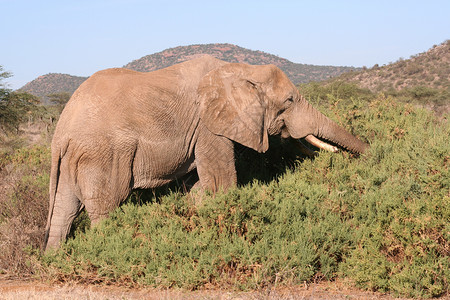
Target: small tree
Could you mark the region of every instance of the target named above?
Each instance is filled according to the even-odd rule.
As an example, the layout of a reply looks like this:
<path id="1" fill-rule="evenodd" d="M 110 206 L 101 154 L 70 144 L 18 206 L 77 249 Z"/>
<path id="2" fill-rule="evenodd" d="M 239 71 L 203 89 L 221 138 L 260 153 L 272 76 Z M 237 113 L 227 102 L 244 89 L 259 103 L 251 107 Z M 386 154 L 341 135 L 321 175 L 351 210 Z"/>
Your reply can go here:
<path id="1" fill-rule="evenodd" d="M 11 73 L 3 71 L 3 67 L 0 65 L 0 129 L 5 133 L 12 131 L 18 132 L 19 124 L 27 120 L 27 116 L 33 112 L 39 102 L 39 98 L 26 92 L 14 92 L 6 87 L 6 83 L 1 82 L 5 79 L 11 77 Z"/>
<path id="2" fill-rule="evenodd" d="M 60 105 L 63 106 L 67 103 L 71 96 L 69 93 L 65 92 L 60 92 L 62 93 L 55 93 L 47 95 L 48 99 L 49 97 L 50 102 L 56 105 Z"/>
<path id="3" fill-rule="evenodd" d="M 47 95 L 48 99 L 49 97 L 50 102 L 59 107 L 59 111 L 61 113 L 64 107 L 69 100 L 71 96 L 69 93 L 65 92 L 60 92 L 62 93 L 55 93 Z"/>

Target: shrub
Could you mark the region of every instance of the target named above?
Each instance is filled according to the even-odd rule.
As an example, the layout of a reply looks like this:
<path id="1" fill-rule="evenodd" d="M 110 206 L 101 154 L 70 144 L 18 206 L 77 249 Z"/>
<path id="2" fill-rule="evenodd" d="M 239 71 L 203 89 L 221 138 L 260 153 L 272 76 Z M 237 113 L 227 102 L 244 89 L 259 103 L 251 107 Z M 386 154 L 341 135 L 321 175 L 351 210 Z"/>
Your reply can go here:
<path id="1" fill-rule="evenodd" d="M 450 176 L 449 172 L 450 148 L 447 139 L 450 133 L 450 127 L 448 123 L 437 124 L 431 112 L 397 104 L 392 97 L 373 103 L 369 121 L 365 124 L 375 137 L 370 153 L 360 170 L 356 169 L 356 174 L 365 174 L 363 182 L 355 179 L 351 185 L 363 191 L 357 202 L 349 203 L 350 218 L 355 235 L 353 248 L 340 268 L 343 273 L 353 279 L 359 286 L 375 290 L 392 291 L 402 295 L 420 297 L 436 296 L 447 292 L 450 266 L 449 259 L 449 240 L 450 224 L 449 196 Z"/>
<path id="2" fill-rule="evenodd" d="M 358 87 L 358 84 L 341 81 L 332 81 L 323 83 L 317 82 L 313 82 L 299 85 L 299 89 L 301 94 L 307 98 L 307 99 L 320 105 L 324 105 L 334 99 L 358 99 L 364 101 L 372 100 L 376 97 L 370 90 Z"/>
<path id="3" fill-rule="evenodd" d="M 405 88 L 399 91 L 391 91 L 386 93 L 395 97 L 403 102 L 409 103 L 420 104 L 433 104 L 439 106 L 448 104 L 448 100 L 450 96 L 450 90 L 442 89 L 437 89 L 425 86 L 419 86 L 421 85 L 410 88 Z"/>

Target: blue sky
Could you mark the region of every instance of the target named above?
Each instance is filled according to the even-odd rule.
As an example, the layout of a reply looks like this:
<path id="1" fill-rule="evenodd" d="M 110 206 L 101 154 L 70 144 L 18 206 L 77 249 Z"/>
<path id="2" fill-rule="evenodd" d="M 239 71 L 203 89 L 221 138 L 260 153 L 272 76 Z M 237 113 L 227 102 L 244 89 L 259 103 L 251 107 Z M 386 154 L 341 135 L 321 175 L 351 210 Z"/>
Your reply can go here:
<path id="1" fill-rule="evenodd" d="M 450 38 L 450 0 L 406 1 L 400 0 L 354 1 L 346 0 L 324 1 L 264 1 L 227 0 L 219 1 L 184 1 L 104 0 L 50 1 L 0 0 L 0 65 L 15 75 L 7 80 L 10 88 L 16 89 L 40 75 L 54 72 L 82 76 L 88 76 L 99 70 L 112 67 L 120 67 L 135 59 L 176 46 L 206 43 L 230 43 L 254 50 L 259 50 L 277 55 L 295 62 L 320 65 L 371 66 L 377 63 L 381 65 L 422 52 Z"/>

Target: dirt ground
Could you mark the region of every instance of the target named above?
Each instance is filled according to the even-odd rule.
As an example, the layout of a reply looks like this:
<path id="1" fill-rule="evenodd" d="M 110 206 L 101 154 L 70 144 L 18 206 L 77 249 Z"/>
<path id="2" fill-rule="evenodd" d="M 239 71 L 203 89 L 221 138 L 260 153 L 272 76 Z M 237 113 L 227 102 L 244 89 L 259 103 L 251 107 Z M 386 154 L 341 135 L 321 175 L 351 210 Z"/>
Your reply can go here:
<path id="1" fill-rule="evenodd" d="M 122 287 L 93 285 L 68 284 L 60 285 L 52 285 L 40 282 L 29 280 L 18 280 L 2 279 L 0 276 L 0 299 L 31 299 L 36 300 L 59 299 L 87 299 L 91 300 L 104 299 L 176 299 L 181 299 L 185 300 L 202 299 L 240 300 L 249 299 L 318 299 L 380 299 L 387 300 L 404 298 L 396 298 L 385 294 L 363 291 L 347 287 L 343 284 L 338 282 L 328 282 L 285 288 L 264 290 L 248 292 L 243 292 L 228 290 L 209 290 L 189 291 L 178 289 L 170 289 L 166 290 L 145 288 L 138 288 L 134 289 Z"/>

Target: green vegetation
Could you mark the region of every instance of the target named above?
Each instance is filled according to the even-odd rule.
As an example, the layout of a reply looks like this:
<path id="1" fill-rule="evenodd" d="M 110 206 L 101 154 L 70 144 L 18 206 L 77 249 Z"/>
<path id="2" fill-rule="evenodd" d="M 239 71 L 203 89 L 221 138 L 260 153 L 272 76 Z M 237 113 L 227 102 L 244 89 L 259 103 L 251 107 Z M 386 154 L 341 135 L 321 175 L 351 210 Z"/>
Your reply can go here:
<path id="1" fill-rule="evenodd" d="M 228 192 L 215 195 L 185 195 L 172 192 L 165 196 L 142 198 L 142 194 L 135 194 L 100 225 L 83 233 L 79 233 L 58 251 L 42 258 L 43 268 L 53 278 L 86 282 L 128 283 L 166 287 L 176 286 L 193 289 L 208 285 L 229 286 L 241 289 L 263 288 L 267 286 L 297 284 L 308 281 L 346 277 L 362 288 L 390 292 L 404 296 L 431 297 L 448 292 L 450 263 L 449 258 L 450 207 L 449 182 L 450 147 L 448 143 L 450 128 L 448 123 L 438 123 L 433 114 L 428 111 L 397 103 L 394 98 L 379 95 L 370 102 L 359 99 L 357 93 L 346 101 L 328 94 L 328 103 L 322 106 L 322 110 L 371 143 L 370 153 L 356 159 L 349 153 L 332 154 L 323 152 L 314 160 L 297 161 L 295 170 L 286 169 L 275 181 L 254 181 Z M 255 169 L 266 163 L 254 154 Z M 195 206 L 195 197 L 202 197 L 202 205 Z M 238 162 L 246 167 L 249 162 Z M 278 167 L 287 166 L 280 161 Z"/>
<path id="2" fill-rule="evenodd" d="M 444 89 L 433 88 L 425 85 L 416 85 L 412 87 L 407 87 L 397 90 L 391 88 L 387 90 L 380 90 L 375 93 L 354 82 L 350 82 L 334 79 L 334 80 L 322 82 L 315 82 L 299 85 L 299 89 L 304 96 L 317 102 L 318 105 L 328 103 L 334 99 L 356 99 L 369 102 L 374 100 L 378 96 L 382 95 L 386 97 L 391 97 L 394 101 L 411 104 L 418 106 L 430 108 L 439 115 L 442 115 L 449 111 L 450 100 L 450 88 Z"/>
<path id="3" fill-rule="evenodd" d="M 361 101 L 370 101 L 375 99 L 376 95 L 369 90 L 361 87 L 354 83 L 350 83 L 343 81 L 332 81 L 328 83 L 314 82 L 299 85 L 299 90 L 302 95 L 307 98 L 310 102 L 314 103 L 318 106 L 328 104 L 336 99 L 357 99 Z"/>
<path id="4" fill-rule="evenodd" d="M 438 107 L 448 105 L 450 104 L 450 87 L 446 89 L 439 89 L 426 86 L 422 85 L 418 85 L 413 87 L 403 89 L 398 91 L 394 90 L 390 90 L 387 94 L 394 96 L 398 99 L 403 102 L 407 102 L 417 104 L 433 105 Z"/>
<path id="5" fill-rule="evenodd" d="M 3 71 L 3 67 L 0 65 L 0 133 L 4 135 L 9 133 L 12 131 L 17 133 L 19 129 L 19 125 L 25 121 L 35 111 L 36 105 L 39 101 L 38 98 L 27 93 L 14 92 L 7 88 L 2 81 L 11 76 L 11 74 Z"/>
<path id="6" fill-rule="evenodd" d="M 71 96 L 72 95 L 66 92 L 61 92 L 59 93 L 55 93 L 47 95 L 47 97 L 51 103 L 57 107 L 59 111 L 59 113 L 62 113 L 62 111 L 69 100 Z"/>

